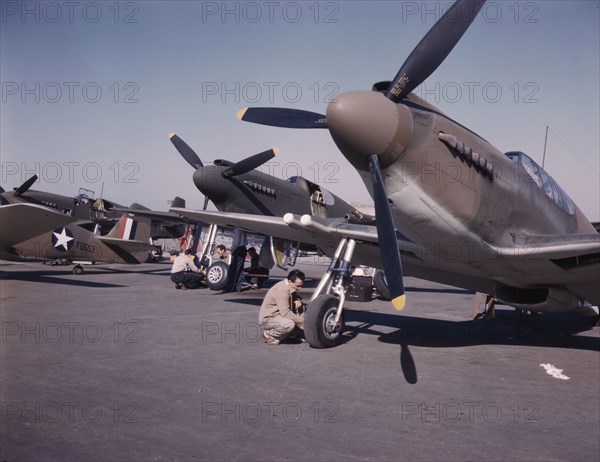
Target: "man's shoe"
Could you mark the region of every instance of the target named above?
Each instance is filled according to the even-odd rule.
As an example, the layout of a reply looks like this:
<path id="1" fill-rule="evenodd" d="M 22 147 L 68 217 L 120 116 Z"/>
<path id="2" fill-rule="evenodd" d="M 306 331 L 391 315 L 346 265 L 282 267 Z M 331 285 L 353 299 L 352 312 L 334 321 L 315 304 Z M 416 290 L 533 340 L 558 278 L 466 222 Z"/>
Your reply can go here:
<path id="1" fill-rule="evenodd" d="M 178 291 L 179 290 L 182 288 L 180 284 L 178 282 L 176 285 L 175 283 L 175 287 Z"/>
<path id="2" fill-rule="evenodd" d="M 273 338 L 271 334 L 267 331 L 263 331 L 262 333 L 262 337 L 267 344 L 272 345 L 277 345 L 280 343 L 278 339 Z"/>

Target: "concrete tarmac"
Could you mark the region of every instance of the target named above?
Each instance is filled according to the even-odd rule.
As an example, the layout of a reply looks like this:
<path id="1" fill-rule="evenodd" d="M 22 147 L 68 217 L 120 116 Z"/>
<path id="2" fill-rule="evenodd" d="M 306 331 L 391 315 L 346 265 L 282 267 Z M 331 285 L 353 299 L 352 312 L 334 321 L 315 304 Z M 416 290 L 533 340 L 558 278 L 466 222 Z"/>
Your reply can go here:
<path id="1" fill-rule="evenodd" d="M 169 262 L 132 266 L 110 265 L 87 268 L 83 276 L 72 275 L 70 267 L 51 267 L 38 264 L 3 264 L 0 270 L 1 314 L 1 461 L 438 461 L 511 461 L 600 460 L 600 334 L 588 318 L 543 314 L 539 331 L 528 318 L 517 326 L 514 309 L 498 306 L 496 320 L 469 321 L 474 293 L 407 277 L 407 306 L 401 315 L 387 302 L 347 303 L 347 331 L 343 345 L 327 350 L 312 349 L 306 344 L 266 345 L 261 338 L 256 316 L 267 288 L 235 294 L 220 294 L 207 289 L 176 291 L 168 276 Z M 325 266 L 306 259 L 299 266 L 312 278 L 320 277 Z M 303 298 L 308 299 L 318 280 L 307 283 Z"/>

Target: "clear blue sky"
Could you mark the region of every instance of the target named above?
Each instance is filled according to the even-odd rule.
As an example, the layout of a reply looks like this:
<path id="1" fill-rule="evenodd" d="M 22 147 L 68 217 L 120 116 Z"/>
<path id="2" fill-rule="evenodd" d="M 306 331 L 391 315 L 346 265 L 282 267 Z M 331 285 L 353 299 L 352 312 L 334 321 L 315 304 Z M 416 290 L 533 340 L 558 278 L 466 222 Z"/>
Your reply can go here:
<path id="1" fill-rule="evenodd" d="M 43 177 L 37 188 L 74 196 L 81 186 L 99 193 L 103 184 L 105 197 L 123 203 L 139 202 L 156 209 L 167 210 L 167 200 L 178 194 L 187 199 L 189 207 L 200 208 L 203 200 L 191 182 L 192 170 L 173 148 L 166 135 L 173 130 L 194 147 L 206 163 L 218 158 L 237 160 L 272 147 L 282 149 L 276 163 L 265 169 L 281 177 L 302 174 L 352 202 L 370 203 L 370 199 L 357 174 L 339 153 L 326 130 L 296 131 L 241 123 L 234 116 L 244 106 L 285 106 L 325 113 L 327 100 L 338 92 L 370 88 L 373 82 L 391 79 L 415 45 L 451 3 L 446 1 L 200 2 L 193 1 L 77 2 L 2 2 L 0 23 L 1 137 L 2 186 L 6 189 L 16 186 L 38 169 Z M 599 141 L 600 15 L 598 1 L 490 1 L 449 57 L 417 92 L 503 151 L 519 149 L 529 154 L 541 164 L 546 125 L 550 126 L 545 167 L 592 220 L 600 219 Z"/>

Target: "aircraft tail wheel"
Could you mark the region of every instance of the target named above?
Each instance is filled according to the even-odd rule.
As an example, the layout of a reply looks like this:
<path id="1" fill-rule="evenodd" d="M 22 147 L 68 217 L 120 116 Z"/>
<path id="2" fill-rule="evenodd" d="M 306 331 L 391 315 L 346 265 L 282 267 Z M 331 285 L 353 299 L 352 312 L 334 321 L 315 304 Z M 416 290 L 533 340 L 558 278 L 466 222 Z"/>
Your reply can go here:
<path id="1" fill-rule="evenodd" d="M 382 300 L 389 301 L 392 299 L 389 287 L 387 283 L 386 277 L 384 271 L 378 269 L 373 276 L 373 283 L 376 289 L 379 294 L 379 296 Z"/>
<path id="2" fill-rule="evenodd" d="M 221 261 L 216 261 L 208 267 L 206 274 L 206 283 L 209 289 L 214 290 L 223 290 L 227 284 L 228 276 L 228 265 Z"/>
<path id="3" fill-rule="evenodd" d="M 318 348 L 329 348 L 337 345 L 341 337 L 344 327 L 344 311 L 338 324 L 334 323 L 339 303 L 339 298 L 329 294 L 319 296 L 308 304 L 304 321 L 304 330 L 306 338 L 311 347 Z"/>
<path id="4" fill-rule="evenodd" d="M 72 273 L 76 275 L 80 275 L 83 274 L 84 271 L 82 266 L 78 265 L 77 265 L 73 267 Z"/>

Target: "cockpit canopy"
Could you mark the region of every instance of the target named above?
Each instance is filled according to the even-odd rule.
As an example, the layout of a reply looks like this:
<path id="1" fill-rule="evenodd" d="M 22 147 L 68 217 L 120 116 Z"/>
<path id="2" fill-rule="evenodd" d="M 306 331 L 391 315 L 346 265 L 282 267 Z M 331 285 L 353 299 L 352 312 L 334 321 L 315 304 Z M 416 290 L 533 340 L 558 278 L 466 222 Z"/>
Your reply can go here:
<path id="1" fill-rule="evenodd" d="M 546 172 L 534 161 L 530 157 L 524 153 L 519 151 L 511 151 L 504 154 L 510 158 L 513 163 L 518 163 L 531 178 L 559 208 L 569 215 L 575 214 L 575 208 L 572 200 L 567 194 L 550 175 Z"/>
<path id="2" fill-rule="evenodd" d="M 324 188 L 317 184 L 309 181 L 302 177 L 298 176 L 293 176 L 289 178 L 286 181 L 292 184 L 296 184 L 306 190 L 311 196 L 312 200 L 323 205 L 329 206 L 333 206 L 335 203 L 335 198 L 333 194 Z"/>

